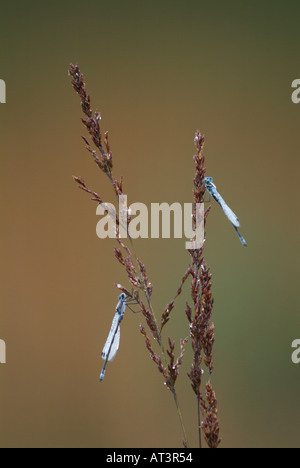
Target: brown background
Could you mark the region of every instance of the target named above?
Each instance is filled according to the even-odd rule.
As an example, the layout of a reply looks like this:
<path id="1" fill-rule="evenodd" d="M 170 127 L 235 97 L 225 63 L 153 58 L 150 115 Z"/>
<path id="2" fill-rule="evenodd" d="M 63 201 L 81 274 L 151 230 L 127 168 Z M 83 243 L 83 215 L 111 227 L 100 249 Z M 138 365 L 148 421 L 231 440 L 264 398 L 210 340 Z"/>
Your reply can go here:
<path id="1" fill-rule="evenodd" d="M 20 1 L 1 3 L 0 36 L 0 78 L 7 82 L 7 104 L 0 104 L 1 204 L 1 279 L 0 336 L 7 344 L 7 364 L 0 366 L 0 447 L 181 447 L 181 432 L 171 395 L 163 386 L 161 377 L 150 360 L 138 328 L 143 316 L 127 313 L 122 324 L 121 348 L 100 386 L 98 378 L 102 363 L 100 353 L 109 329 L 117 297 L 116 282 L 126 283 L 126 277 L 113 255 L 114 241 L 96 238 L 96 205 L 77 189 L 70 176 L 79 174 L 107 201 L 114 199 L 108 182 L 91 161 L 79 136 L 85 132 L 81 124 L 79 99 L 72 90 L 67 72 L 69 62 L 79 62 L 94 104 L 102 113 L 102 130 L 109 130 L 116 176 L 123 175 L 128 202 L 191 202 L 192 196 L 194 133 L 197 128 L 206 135 L 206 166 L 223 196 L 239 216 L 248 246 L 245 250 L 217 205 L 213 204 L 207 228 L 206 259 L 213 273 L 214 319 L 216 330 L 214 387 L 217 393 L 223 447 L 299 446 L 299 367 L 291 362 L 291 342 L 300 337 L 299 304 L 299 136 L 300 106 L 291 102 L 291 82 L 299 76 L 299 1 L 210 2 L 198 1 L 71 1 L 58 2 Z M 136 241 L 136 249 L 146 265 L 154 288 L 154 306 L 158 316 L 175 292 L 190 260 L 182 240 L 148 240 Z M 196 406 L 187 376 L 192 355 L 188 346 L 178 383 L 179 398 L 191 446 L 197 445 Z M 165 333 L 178 341 L 189 334 L 183 306 L 188 294 L 187 288 Z"/>

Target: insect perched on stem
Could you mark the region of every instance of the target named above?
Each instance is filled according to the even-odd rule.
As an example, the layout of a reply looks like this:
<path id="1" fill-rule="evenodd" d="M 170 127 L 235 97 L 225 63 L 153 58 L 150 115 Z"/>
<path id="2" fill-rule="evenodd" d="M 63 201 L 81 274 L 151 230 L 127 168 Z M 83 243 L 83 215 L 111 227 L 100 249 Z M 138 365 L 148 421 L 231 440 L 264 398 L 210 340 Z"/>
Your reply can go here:
<path id="1" fill-rule="evenodd" d="M 127 305 L 131 311 L 135 313 L 131 308 L 129 304 L 136 304 L 136 301 L 131 295 L 123 293 L 118 296 L 118 303 L 115 310 L 115 314 L 112 323 L 110 331 L 102 352 L 102 359 L 105 361 L 100 375 L 100 382 L 104 379 L 106 367 L 108 361 L 112 361 L 115 357 L 119 348 L 120 340 L 120 324 L 123 318 L 125 311 Z"/>
<path id="2" fill-rule="evenodd" d="M 206 189 L 209 193 L 217 202 L 220 206 L 226 216 L 233 226 L 243 246 L 247 246 L 247 244 L 245 240 L 238 230 L 237 228 L 241 226 L 239 220 L 221 196 L 217 190 L 216 186 L 213 183 L 213 178 L 211 177 L 206 177 L 204 180 L 205 187 Z"/>

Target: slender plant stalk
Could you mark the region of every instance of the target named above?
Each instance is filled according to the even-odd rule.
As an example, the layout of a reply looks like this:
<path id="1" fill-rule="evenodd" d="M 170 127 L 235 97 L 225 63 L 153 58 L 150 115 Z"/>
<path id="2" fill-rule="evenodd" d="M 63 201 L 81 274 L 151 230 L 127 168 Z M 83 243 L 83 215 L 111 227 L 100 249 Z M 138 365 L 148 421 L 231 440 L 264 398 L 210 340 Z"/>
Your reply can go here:
<path id="1" fill-rule="evenodd" d="M 197 406 L 198 424 L 198 440 L 199 448 L 202 448 L 201 431 L 201 413 L 200 404 L 200 400 L 201 399 L 197 398 Z"/>
<path id="2" fill-rule="evenodd" d="M 180 422 L 182 430 L 185 443 L 187 448 L 189 447 L 188 441 L 185 429 L 183 422 L 182 414 L 179 406 L 178 399 L 176 392 L 174 390 L 173 395 L 176 407 Z"/>

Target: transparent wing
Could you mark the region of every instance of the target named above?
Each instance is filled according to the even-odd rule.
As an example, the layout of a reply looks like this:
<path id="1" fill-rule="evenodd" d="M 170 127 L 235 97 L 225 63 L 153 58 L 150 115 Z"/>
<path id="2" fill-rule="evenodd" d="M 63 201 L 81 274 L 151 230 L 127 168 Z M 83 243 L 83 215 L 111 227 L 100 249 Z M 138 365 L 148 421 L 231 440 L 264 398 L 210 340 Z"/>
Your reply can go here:
<path id="1" fill-rule="evenodd" d="M 102 358 L 103 360 L 112 361 L 114 358 L 119 348 L 120 338 L 119 316 L 120 315 L 116 314 L 113 320 L 111 328 L 107 339 L 103 349 L 102 352 Z"/>
<path id="2" fill-rule="evenodd" d="M 115 357 L 119 348 L 120 340 L 120 327 L 118 327 L 110 352 L 108 357 L 108 361 L 112 361 Z"/>
<path id="3" fill-rule="evenodd" d="M 231 210 L 227 204 L 218 192 L 217 191 L 215 199 L 221 207 L 224 213 L 230 222 L 236 227 L 240 227 L 240 223 L 239 220 L 232 210 Z"/>

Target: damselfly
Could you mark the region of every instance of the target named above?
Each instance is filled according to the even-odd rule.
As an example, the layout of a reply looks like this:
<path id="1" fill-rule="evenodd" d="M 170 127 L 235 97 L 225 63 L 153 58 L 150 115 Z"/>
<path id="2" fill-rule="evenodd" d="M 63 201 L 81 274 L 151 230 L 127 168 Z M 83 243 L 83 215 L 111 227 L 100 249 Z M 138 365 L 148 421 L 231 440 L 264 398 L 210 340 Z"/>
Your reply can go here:
<path id="1" fill-rule="evenodd" d="M 124 293 L 121 293 L 118 298 L 118 303 L 115 310 L 115 314 L 112 323 L 110 331 L 102 352 L 102 359 L 105 361 L 100 375 L 100 382 L 104 379 L 106 368 L 107 362 L 113 360 L 119 348 L 120 340 L 120 324 L 123 318 L 125 311 L 126 305 L 132 310 L 128 304 L 137 304 L 134 298 Z"/>
<path id="2" fill-rule="evenodd" d="M 204 179 L 204 183 L 207 190 L 218 203 L 222 209 L 224 213 L 233 226 L 243 246 L 247 246 L 247 244 L 245 240 L 240 233 L 237 228 L 240 227 L 240 223 L 238 218 L 237 217 L 229 207 L 221 196 L 218 192 L 215 185 L 213 183 L 213 179 L 212 177 L 208 177 Z"/>

